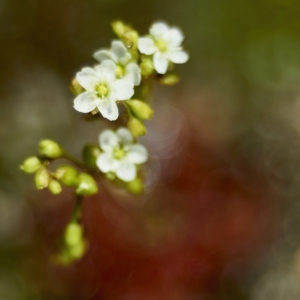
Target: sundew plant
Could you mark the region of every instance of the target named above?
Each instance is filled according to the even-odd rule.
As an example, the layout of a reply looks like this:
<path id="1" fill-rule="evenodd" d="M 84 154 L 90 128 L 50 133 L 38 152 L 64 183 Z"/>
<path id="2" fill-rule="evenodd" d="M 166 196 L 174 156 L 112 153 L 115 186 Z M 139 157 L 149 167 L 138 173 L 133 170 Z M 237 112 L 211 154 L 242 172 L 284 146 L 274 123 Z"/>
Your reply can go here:
<path id="1" fill-rule="evenodd" d="M 184 36 L 179 28 L 170 26 L 163 22 L 156 22 L 150 27 L 148 35 L 140 36 L 138 32 L 130 26 L 120 21 L 112 22 L 112 28 L 118 39 L 113 40 L 109 48 L 96 51 L 93 55 L 95 59 L 95 66 L 87 66 L 77 73 L 71 84 L 71 90 L 74 94 L 74 109 L 80 113 L 102 116 L 112 122 L 120 118 L 124 123 L 123 127 L 115 128 L 113 122 L 111 127 L 102 131 L 99 135 L 97 143 L 84 145 L 82 151 L 82 162 L 76 159 L 55 141 L 46 139 L 39 142 L 39 155 L 28 157 L 21 166 L 22 171 L 34 175 L 34 183 L 38 190 L 47 188 L 54 196 L 60 194 L 64 188 L 73 188 L 76 200 L 71 219 L 65 229 L 61 242 L 59 251 L 55 256 L 56 263 L 69 264 L 82 258 L 88 248 L 88 242 L 84 233 L 84 227 L 81 221 L 81 210 L 84 197 L 99 193 L 96 179 L 103 175 L 116 186 L 120 186 L 132 194 L 138 195 L 144 192 L 144 170 L 143 165 L 148 159 L 149 154 L 147 148 L 138 142 L 139 137 L 146 134 L 147 130 L 143 121 L 151 118 L 154 112 L 149 103 L 153 81 L 166 85 L 174 85 L 179 81 L 179 77 L 173 71 L 175 64 L 186 63 L 189 57 L 182 47 Z M 67 160 L 69 164 L 60 165 L 54 169 L 53 162 L 61 159 Z M 124 105 L 124 113 L 120 115 L 119 106 Z"/>

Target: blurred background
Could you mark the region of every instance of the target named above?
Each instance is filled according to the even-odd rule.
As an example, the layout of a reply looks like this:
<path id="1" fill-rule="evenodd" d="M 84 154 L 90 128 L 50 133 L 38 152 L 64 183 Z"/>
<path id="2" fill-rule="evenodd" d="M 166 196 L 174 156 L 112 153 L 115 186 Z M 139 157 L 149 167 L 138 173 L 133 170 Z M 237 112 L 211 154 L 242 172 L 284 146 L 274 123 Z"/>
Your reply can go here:
<path id="1" fill-rule="evenodd" d="M 0 233 L 0 300 L 42 299 L 103 300 L 283 300 L 300 299 L 300 37 L 300 2 L 296 0 L 189 0 L 182 1 L 138 0 L 0 0 L 0 7 Z M 175 87 L 155 87 L 155 117 L 147 123 L 149 134 L 141 140 L 151 150 L 146 175 L 147 186 L 145 196 L 131 197 L 104 181 L 99 196 L 84 199 L 83 221 L 90 244 L 88 252 L 81 261 L 67 267 L 54 265 L 50 257 L 57 251 L 57 241 L 69 219 L 74 201 L 71 190 L 57 197 L 46 191 L 35 191 L 31 176 L 21 173 L 19 166 L 25 158 L 37 152 L 38 140 L 51 137 L 80 159 L 81 147 L 87 142 L 96 142 L 100 131 L 111 124 L 99 118 L 91 122 L 72 108 L 73 96 L 69 91 L 70 81 L 82 67 L 95 64 L 92 55 L 97 49 L 108 48 L 113 37 L 109 22 L 119 18 L 131 24 L 142 34 L 146 34 L 152 22 L 162 20 L 180 27 L 186 35 L 184 46 L 190 54 L 189 63 L 175 68 L 183 80 Z"/>

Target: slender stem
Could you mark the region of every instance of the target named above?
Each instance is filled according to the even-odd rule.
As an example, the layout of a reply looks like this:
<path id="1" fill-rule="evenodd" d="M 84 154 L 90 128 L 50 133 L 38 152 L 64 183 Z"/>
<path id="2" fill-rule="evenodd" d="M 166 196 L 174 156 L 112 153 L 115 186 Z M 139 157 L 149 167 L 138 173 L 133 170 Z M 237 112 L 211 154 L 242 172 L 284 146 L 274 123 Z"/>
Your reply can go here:
<path id="1" fill-rule="evenodd" d="M 64 152 L 63 158 L 67 159 L 72 162 L 76 165 L 81 168 L 86 168 L 85 164 L 81 162 L 71 155 L 65 151 Z"/>
<path id="2" fill-rule="evenodd" d="M 127 101 L 123 101 L 122 104 L 124 104 L 125 107 L 130 118 L 133 117 L 133 114 L 130 108 L 126 102 Z"/>
<path id="3" fill-rule="evenodd" d="M 76 201 L 74 206 L 71 218 L 71 222 L 75 222 L 77 223 L 79 222 L 81 217 L 82 203 L 82 196 L 77 195 L 76 197 Z"/>

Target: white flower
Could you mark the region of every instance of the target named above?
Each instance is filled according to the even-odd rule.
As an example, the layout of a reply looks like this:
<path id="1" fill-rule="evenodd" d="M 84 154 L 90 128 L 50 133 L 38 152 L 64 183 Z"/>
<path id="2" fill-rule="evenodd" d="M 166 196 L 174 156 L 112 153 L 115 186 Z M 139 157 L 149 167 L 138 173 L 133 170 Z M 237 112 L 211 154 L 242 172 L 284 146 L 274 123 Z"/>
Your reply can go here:
<path id="1" fill-rule="evenodd" d="M 129 182 L 135 179 L 137 171 L 136 169 L 136 165 L 146 162 L 148 158 L 148 154 L 147 150 L 143 145 L 139 144 L 132 144 L 133 140 L 132 135 L 128 129 L 122 127 L 115 132 L 109 129 L 104 130 L 99 137 L 99 142 L 100 146 L 103 151 L 98 157 L 96 163 L 99 169 L 104 173 L 112 172 L 115 173 L 118 178 L 126 182 Z"/>
<path id="2" fill-rule="evenodd" d="M 121 101 L 130 99 L 134 95 L 133 85 L 128 81 L 124 79 L 116 79 L 116 67 L 115 63 L 109 60 L 105 60 L 102 64 L 95 67 L 95 69 L 89 68 L 84 68 L 79 72 L 77 73 L 76 78 L 79 83 L 86 91 L 79 95 L 74 101 L 74 108 L 78 111 L 84 113 L 90 112 L 97 108 L 104 117 L 112 121 L 117 119 L 119 114 L 116 102 L 117 100 Z"/>
<path id="3" fill-rule="evenodd" d="M 150 36 L 148 37 L 139 38 L 138 43 L 138 48 L 141 53 L 148 55 L 153 55 L 153 61 L 155 70 L 160 74 L 165 74 L 168 68 L 169 61 L 180 64 L 184 63 L 188 60 L 189 56 L 186 52 L 182 50 L 181 44 L 184 38 L 184 36 L 180 30 L 180 29 L 173 27 L 169 27 L 166 23 L 158 22 L 154 23 L 150 29 Z"/>
<path id="4" fill-rule="evenodd" d="M 131 56 L 128 51 L 124 45 L 121 41 L 113 41 L 110 51 L 106 50 L 102 50 L 98 51 L 94 54 L 94 58 L 101 63 L 105 60 L 112 60 L 117 66 L 117 77 L 120 78 L 126 79 L 132 82 L 133 85 L 138 86 L 141 80 L 140 70 L 137 64 L 133 62 L 130 62 Z"/>

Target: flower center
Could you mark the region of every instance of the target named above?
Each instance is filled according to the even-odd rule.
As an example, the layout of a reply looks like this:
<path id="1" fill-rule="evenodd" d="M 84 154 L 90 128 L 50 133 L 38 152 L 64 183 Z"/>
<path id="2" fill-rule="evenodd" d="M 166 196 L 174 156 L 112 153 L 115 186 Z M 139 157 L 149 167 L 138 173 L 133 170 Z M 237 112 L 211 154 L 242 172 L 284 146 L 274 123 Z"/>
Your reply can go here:
<path id="1" fill-rule="evenodd" d="M 167 49 L 167 44 L 164 40 L 160 39 L 161 40 L 157 40 L 155 43 L 156 46 L 160 52 L 165 52 Z"/>
<path id="2" fill-rule="evenodd" d="M 97 86 L 96 89 L 97 92 L 100 97 L 103 98 L 106 96 L 107 96 L 109 90 L 108 89 L 107 85 L 105 84 L 101 84 Z"/>
<path id="3" fill-rule="evenodd" d="M 119 160 L 125 157 L 126 153 L 126 152 L 122 147 L 119 147 L 115 148 L 113 152 L 113 156 L 114 158 Z"/>
<path id="4" fill-rule="evenodd" d="M 120 79 L 121 78 L 124 76 L 125 71 L 123 67 L 119 65 L 117 65 L 116 70 L 116 77 Z"/>

